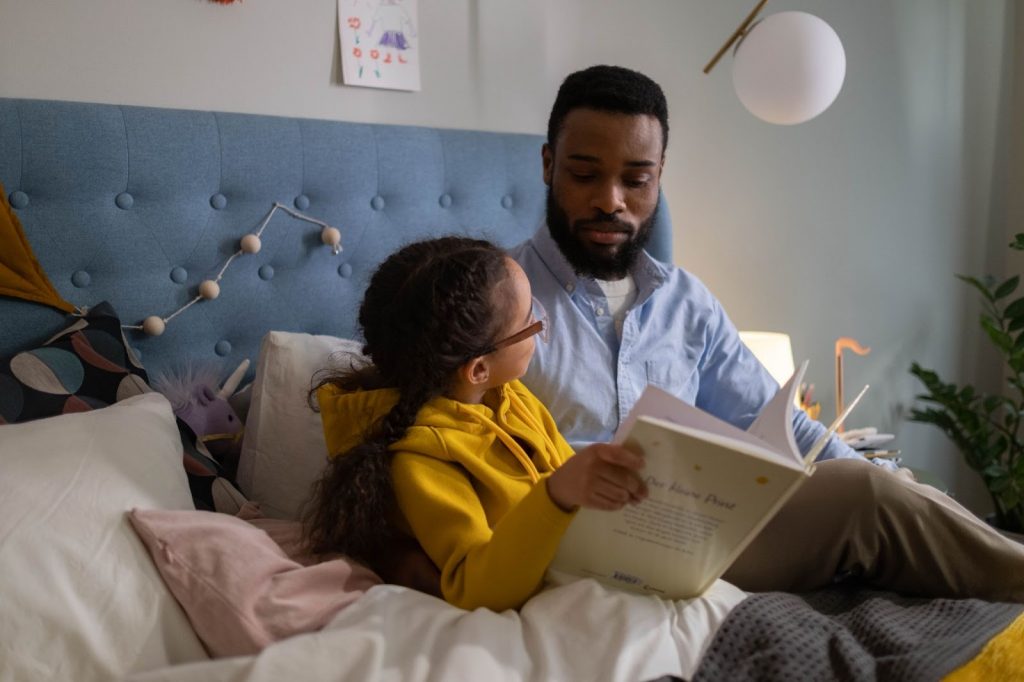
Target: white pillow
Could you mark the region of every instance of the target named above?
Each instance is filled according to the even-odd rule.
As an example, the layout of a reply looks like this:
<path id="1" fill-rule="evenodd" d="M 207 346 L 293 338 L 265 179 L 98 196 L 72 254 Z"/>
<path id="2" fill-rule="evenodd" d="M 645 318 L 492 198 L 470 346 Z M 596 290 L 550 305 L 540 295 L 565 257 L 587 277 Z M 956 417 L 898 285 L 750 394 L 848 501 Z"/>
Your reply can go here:
<path id="1" fill-rule="evenodd" d="M 130 508 L 194 509 L 182 463 L 182 446 L 170 405 L 159 393 L 146 393 L 97 410 L 0 427 L 0 647 L 0 680 L 72 679 L 79 680 L 116 680 L 128 673 L 208 658 L 182 610 L 162 581 L 143 544 L 134 533 L 125 514 Z"/>
<path id="2" fill-rule="evenodd" d="M 335 337 L 276 331 L 270 331 L 262 339 L 239 463 L 237 480 L 242 491 L 249 499 L 258 502 L 265 516 L 284 519 L 297 519 L 302 505 L 309 497 L 310 487 L 322 470 L 327 460 L 327 449 L 319 414 L 310 408 L 308 398 L 314 374 L 326 368 L 347 367 L 351 361 L 364 362 L 359 342 Z"/>

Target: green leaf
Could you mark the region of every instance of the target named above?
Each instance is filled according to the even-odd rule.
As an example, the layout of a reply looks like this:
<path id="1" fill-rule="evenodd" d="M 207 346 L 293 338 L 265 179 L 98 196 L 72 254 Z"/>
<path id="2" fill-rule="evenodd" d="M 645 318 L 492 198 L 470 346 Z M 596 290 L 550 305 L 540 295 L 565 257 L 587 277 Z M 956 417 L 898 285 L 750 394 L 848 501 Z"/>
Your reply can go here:
<path id="1" fill-rule="evenodd" d="M 977 278 L 963 275 L 956 275 L 957 278 L 969 284 L 978 290 L 986 300 L 990 302 L 994 301 L 994 297 L 988 286 Z"/>
<path id="2" fill-rule="evenodd" d="M 994 463 L 985 468 L 985 469 L 982 473 L 986 476 L 993 478 L 997 478 L 1005 476 L 1007 472 L 1004 466 L 998 463 Z"/>
<path id="3" fill-rule="evenodd" d="M 1017 233 L 1015 236 L 1014 241 L 1009 243 L 1009 247 L 1018 250 L 1024 250 L 1024 233 Z"/>
<path id="4" fill-rule="evenodd" d="M 1013 292 L 1019 284 L 1020 278 L 1019 276 L 1015 275 L 998 286 L 994 293 L 994 298 L 998 300 L 1007 296 Z"/>
<path id="5" fill-rule="evenodd" d="M 1009 331 L 1017 331 L 1024 328 L 1024 316 L 1019 317 L 1011 318 L 1008 328 Z M 1005 311 L 1004 314 L 1005 317 Z"/>
<path id="6" fill-rule="evenodd" d="M 1011 488 L 1002 492 L 1000 496 L 1001 501 L 1005 508 L 1010 509 L 1018 507 L 1021 502 L 1021 497 L 1019 493 Z"/>
<path id="7" fill-rule="evenodd" d="M 1017 415 L 1012 411 L 1005 413 L 1003 420 L 1004 427 L 1008 429 L 1012 428 L 1014 422 L 1017 418 Z"/>
<path id="8" fill-rule="evenodd" d="M 1020 317 L 1024 317 L 1024 297 L 1015 300 L 1006 307 L 1003 312 L 1003 317 L 1015 319 Z"/>
<path id="9" fill-rule="evenodd" d="M 1000 396 L 985 396 L 982 402 L 982 406 L 986 413 L 991 413 L 998 407 L 1003 404 L 1004 399 Z"/>
<path id="10" fill-rule="evenodd" d="M 983 317 L 981 321 L 981 325 L 993 343 L 1001 350 L 1005 353 L 1009 353 L 1013 347 L 1014 341 L 1010 334 L 1001 329 L 989 318 Z"/>

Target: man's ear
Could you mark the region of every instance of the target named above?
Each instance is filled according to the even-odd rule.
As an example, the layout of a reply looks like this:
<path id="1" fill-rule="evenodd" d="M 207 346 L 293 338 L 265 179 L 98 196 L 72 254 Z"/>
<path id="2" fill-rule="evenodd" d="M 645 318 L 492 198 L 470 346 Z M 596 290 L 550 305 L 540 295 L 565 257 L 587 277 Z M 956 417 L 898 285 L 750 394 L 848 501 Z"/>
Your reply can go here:
<path id="1" fill-rule="evenodd" d="M 481 356 L 468 361 L 461 366 L 459 371 L 460 377 L 466 384 L 476 386 L 480 385 L 488 381 L 490 369 L 487 361 L 486 356 Z"/>
<path id="2" fill-rule="evenodd" d="M 542 146 L 543 182 L 550 187 L 552 181 L 554 161 L 554 151 L 549 144 L 545 143 Z"/>

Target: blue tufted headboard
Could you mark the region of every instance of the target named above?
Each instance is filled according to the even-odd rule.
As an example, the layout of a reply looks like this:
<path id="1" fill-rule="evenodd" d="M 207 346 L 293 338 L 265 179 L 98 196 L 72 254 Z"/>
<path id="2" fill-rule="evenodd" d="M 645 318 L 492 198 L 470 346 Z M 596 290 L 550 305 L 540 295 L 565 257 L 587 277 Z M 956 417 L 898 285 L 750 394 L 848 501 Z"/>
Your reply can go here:
<path id="1" fill-rule="evenodd" d="M 226 113 L 0 98 L 0 179 L 41 264 L 62 297 L 81 307 L 109 299 L 126 324 L 137 324 L 148 315 L 167 316 L 192 298 L 201 280 L 213 278 L 242 236 L 256 229 L 274 201 L 341 228 L 344 251 L 336 257 L 320 241 L 319 228 L 277 212 L 264 233 L 260 253 L 236 259 L 222 280 L 220 298 L 193 305 L 156 338 L 129 331 L 128 338 L 150 371 L 165 369 L 185 360 L 220 363 L 227 372 L 245 358 L 255 360 L 261 336 L 270 328 L 353 337 L 356 311 L 367 278 L 379 261 L 401 244 L 427 236 L 454 232 L 482 236 L 509 247 L 533 234 L 543 217 L 545 188 L 541 181 L 540 136 L 368 124 Z M 43 306 L 0 297 L 0 356 L 42 340 L 61 326 L 62 314 Z M 663 205 L 649 251 L 660 260 L 671 259 L 671 235 L 668 212 Z"/>

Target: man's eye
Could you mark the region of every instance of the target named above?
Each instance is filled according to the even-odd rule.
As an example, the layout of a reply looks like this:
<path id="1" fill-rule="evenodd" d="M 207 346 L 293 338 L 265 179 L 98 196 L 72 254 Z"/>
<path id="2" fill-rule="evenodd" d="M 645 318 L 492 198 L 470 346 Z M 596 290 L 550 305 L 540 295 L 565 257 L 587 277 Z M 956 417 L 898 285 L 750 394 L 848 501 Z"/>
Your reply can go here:
<path id="1" fill-rule="evenodd" d="M 593 179 L 595 175 L 591 174 L 583 173 L 569 172 L 572 178 L 578 181 L 585 182 Z"/>
<path id="2" fill-rule="evenodd" d="M 646 186 L 649 182 L 651 178 L 646 177 L 642 178 L 638 178 L 628 179 L 625 182 L 626 186 L 632 188 L 640 188 Z"/>

